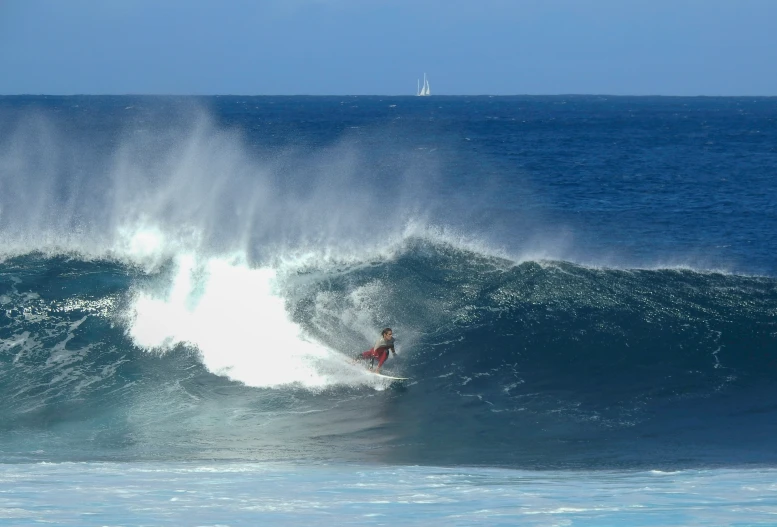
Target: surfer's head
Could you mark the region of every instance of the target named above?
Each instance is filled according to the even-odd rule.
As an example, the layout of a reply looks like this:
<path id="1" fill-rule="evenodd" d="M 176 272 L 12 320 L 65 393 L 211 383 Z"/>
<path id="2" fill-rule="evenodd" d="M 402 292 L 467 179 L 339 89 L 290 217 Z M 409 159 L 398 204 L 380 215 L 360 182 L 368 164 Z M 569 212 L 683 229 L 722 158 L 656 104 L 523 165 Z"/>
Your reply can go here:
<path id="1" fill-rule="evenodd" d="M 382 337 L 385 339 L 392 339 L 393 335 L 392 329 L 387 327 L 382 330 Z"/>

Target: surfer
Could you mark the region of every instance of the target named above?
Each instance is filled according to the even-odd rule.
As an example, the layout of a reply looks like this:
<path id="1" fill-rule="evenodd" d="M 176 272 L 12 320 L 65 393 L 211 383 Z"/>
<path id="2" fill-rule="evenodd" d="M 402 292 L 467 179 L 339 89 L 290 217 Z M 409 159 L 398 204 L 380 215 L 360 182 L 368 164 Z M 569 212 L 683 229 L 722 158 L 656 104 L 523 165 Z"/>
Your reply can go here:
<path id="1" fill-rule="evenodd" d="M 371 359 L 370 368 L 371 370 L 373 366 L 376 358 L 379 361 L 374 373 L 380 373 L 380 370 L 383 364 L 388 357 L 390 351 L 396 355 L 394 345 L 393 332 L 391 328 L 386 328 L 382 330 L 381 338 L 376 341 L 373 348 L 357 355 L 356 359 L 359 360 Z"/>

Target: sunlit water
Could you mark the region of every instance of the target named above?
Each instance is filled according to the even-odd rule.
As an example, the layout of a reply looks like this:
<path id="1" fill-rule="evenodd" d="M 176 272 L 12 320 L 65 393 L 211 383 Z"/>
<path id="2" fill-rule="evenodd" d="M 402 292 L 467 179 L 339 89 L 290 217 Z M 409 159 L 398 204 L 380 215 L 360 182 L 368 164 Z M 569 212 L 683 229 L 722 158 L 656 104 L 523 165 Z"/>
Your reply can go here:
<path id="1" fill-rule="evenodd" d="M 0 467 L 0 523 L 6 525 L 118 526 L 143 525 L 169 526 L 336 525 L 502 525 L 599 527 L 614 526 L 765 526 L 777 523 L 777 471 L 772 469 L 732 470 L 697 470 L 668 473 L 657 471 L 545 472 L 461 467 L 457 468 L 253 464 L 123 464 L 67 463 L 63 464 L 7 465 Z"/>

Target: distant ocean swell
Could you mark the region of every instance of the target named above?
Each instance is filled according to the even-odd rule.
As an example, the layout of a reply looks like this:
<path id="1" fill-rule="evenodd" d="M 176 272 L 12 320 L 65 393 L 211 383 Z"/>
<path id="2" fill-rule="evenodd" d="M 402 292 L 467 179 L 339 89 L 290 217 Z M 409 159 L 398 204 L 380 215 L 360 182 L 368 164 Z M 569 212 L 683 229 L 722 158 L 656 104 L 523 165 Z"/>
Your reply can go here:
<path id="1" fill-rule="evenodd" d="M 201 258 L 184 253 L 149 274 L 122 263 L 31 254 L 7 259 L 0 266 L 0 427 L 13 440 L 3 448 L 7 459 L 162 458 L 223 457 L 240 459 L 320 456 L 365 457 L 400 462 L 461 463 L 567 467 L 597 465 L 774 463 L 777 459 L 767 440 L 775 425 L 775 410 L 765 402 L 777 379 L 777 282 L 773 278 L 740 276 L 681 269 L 598 269 L 557 261 L 511 262 L 430 236 L 408 237 L 396 245 L 390 255 L 365 261 L 312 265 L 306 260 L 255 268 L 235 258 Z M 403 386 L 382 384 L 349 360 L 355 353 L 368 348 L 381 326 L 392 325 L 398 337 L 398 356 L 388 361 L 387 369 L 413 378 Z"/>

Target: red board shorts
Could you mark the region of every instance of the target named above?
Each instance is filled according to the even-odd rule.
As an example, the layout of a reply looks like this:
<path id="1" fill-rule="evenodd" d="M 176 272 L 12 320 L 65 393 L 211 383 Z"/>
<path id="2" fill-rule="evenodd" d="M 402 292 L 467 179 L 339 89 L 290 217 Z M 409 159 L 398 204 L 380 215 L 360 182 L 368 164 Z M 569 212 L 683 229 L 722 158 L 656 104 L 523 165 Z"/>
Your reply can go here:
<path id="1" fill-rule="evenodd" d="M 389 353 L 389 348 L 380 348 L 377 350 L 371 349 L 362 353 L 362 358 L 367 359 L 378 359 L 378 368 L 382 367 L 382 365 L 388 357 Z"/>

